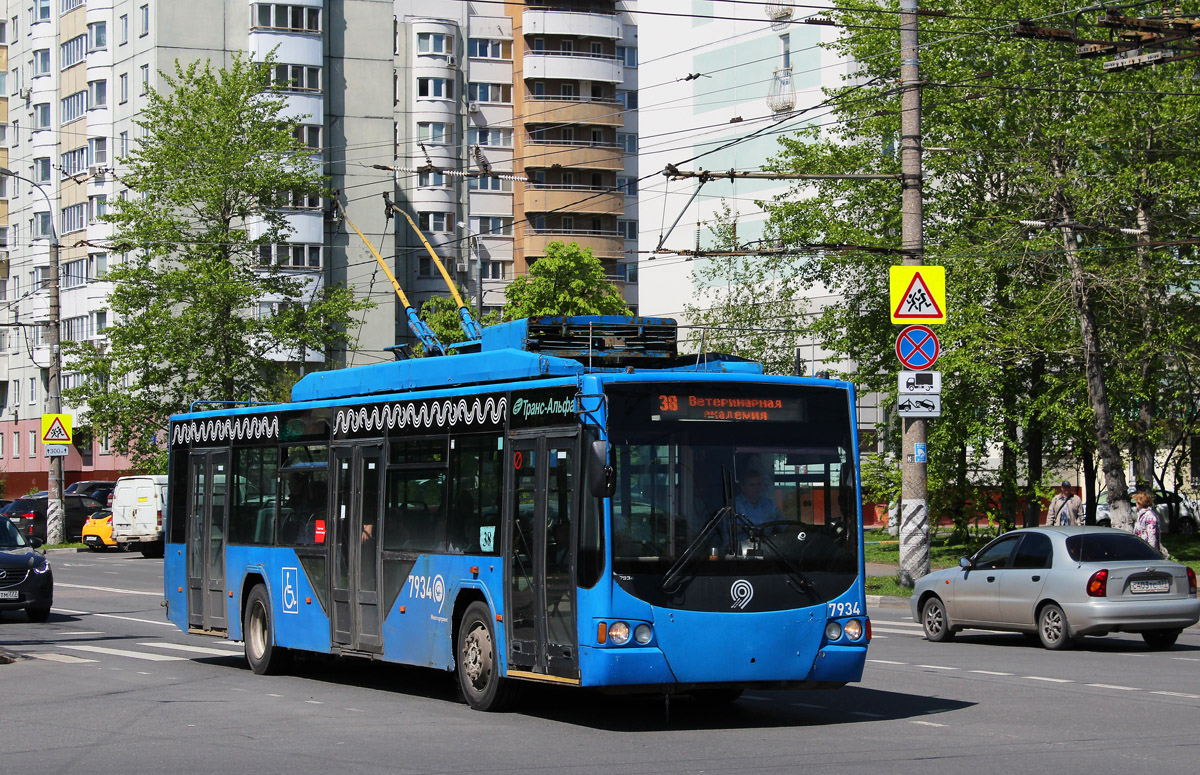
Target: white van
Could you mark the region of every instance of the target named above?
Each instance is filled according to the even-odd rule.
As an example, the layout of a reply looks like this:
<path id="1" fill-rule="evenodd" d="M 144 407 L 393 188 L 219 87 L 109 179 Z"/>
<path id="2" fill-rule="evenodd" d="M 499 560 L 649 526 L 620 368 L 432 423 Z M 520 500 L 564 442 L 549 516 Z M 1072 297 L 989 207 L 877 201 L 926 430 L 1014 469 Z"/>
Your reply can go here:
<path id="1" fill-rule="evenodd" d="M 143 475 L 118 478 L 113 494 L 112 509 L 112 535 L 115 542 L 136 545 L 145 557 L 162 557 L 164 548 L 164 525 L 167 506 L 167 475 Z"/>

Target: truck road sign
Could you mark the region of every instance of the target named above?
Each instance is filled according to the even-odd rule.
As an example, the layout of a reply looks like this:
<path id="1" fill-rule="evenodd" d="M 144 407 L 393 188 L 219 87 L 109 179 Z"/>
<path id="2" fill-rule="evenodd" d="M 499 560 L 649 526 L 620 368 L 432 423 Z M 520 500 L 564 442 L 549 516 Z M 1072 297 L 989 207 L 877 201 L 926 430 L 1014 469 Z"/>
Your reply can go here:
<path id="1" fill-rule="evenodd" d="M 938 371 L 907 371 L 903 370 L 898 373 L 898 393 L 925 394 L 940 394 L 942 390 L 942 374 Z"/>

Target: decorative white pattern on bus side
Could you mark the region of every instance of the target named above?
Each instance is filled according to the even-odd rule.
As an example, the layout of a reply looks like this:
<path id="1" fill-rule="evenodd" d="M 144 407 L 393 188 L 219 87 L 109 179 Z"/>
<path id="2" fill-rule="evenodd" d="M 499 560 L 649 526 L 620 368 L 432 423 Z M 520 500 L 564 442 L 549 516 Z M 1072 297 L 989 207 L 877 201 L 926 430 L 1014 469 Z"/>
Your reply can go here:
<path id="1" fill-rule="evenodd" d="M 248 417 L 240 419 L 224 419 L 194 420 L 190 422 L 176 424 L 172 431 L 171 444 L 218 441 L 250 439 L 254 440 L 279 438 L 279 417 Z"/>
<path id="2" fill-rule="evenodd" d="M 452 426 L 460 423 L 469 424 L 479 424 L 488 420 L 497 425 L 503 422 L 507 401 L 506 397 L 497 398 L 488 397 L 485 402 L 477 398 L 472 402 L 463 399 L 415 403 L 393 404 L 388 405 L 339 410 L 335 418 L 334 435 L 341 433 L 402 428 L 410 426 L 417 428 L 428 428 Z"/>

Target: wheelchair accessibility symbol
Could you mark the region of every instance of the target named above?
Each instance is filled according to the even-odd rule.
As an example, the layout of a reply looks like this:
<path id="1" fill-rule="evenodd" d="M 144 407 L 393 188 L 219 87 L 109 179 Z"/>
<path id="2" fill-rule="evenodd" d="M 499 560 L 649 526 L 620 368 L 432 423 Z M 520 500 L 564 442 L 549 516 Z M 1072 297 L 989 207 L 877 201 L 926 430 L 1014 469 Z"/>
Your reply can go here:
<path id="1" fill-rule="evenodd" d="M 298 569 L 293 567 L 284 567 L 282 570 L 283 578 L 282 595 L 283 613 L 299 614 Z"/>

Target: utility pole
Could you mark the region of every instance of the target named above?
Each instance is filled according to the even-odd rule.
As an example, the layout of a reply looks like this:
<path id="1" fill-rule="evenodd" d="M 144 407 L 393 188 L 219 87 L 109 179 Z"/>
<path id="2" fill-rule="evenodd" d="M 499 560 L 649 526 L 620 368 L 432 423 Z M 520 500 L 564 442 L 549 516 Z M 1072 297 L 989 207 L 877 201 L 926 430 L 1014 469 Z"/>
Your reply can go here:
<path id="1" fill-rule="evenodd" d="M 901 133 L 900 142 L 902 198 L 901 241 L 904 265 L 921 265 L 923 261 L 923 196 L 921 120 L 921 90 L 919 64 L 917 0 L 900 0 L 901 84 Z M 927 438 L 927 421 L 922 418 L 901 418 L 903 437 L 901 453 L 901 491 L 899 543 L 899 584 L 910 588 L 915 581 L 930 572 L 930 540 L 931 532 L 927 498 L 927 462 L 917 462 L 917 444 L 924 446 Z"/>
<path id="2" fill-rule="evenodd" d="M 23 180 L 38 191 L 46 201 L 48 207 L 49 229 L 49 258 L 48 297 L 49 317 L 46 340 L 50 350 L 47 386 L 47 409 L 50 414 L 61 413 L 60 366 L 61 360 L 60 343 L 59 246 L 59 241 L 54 221 L 54 209 L 50 197 L 41 185 L 4 167 L 0 167 L 0 175 Z M 48 544 L 62 543 L 64 539 L 63 458 L 57 455 L 49 457 L 46 538 Z"/>

